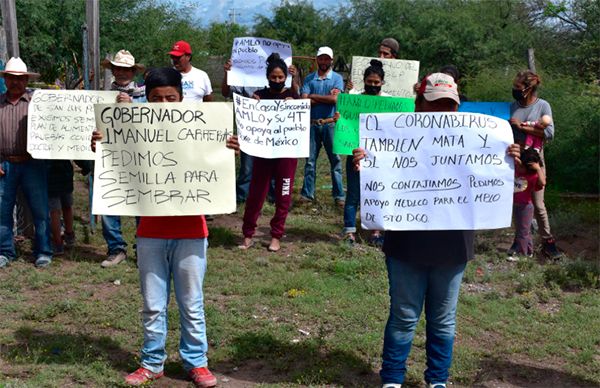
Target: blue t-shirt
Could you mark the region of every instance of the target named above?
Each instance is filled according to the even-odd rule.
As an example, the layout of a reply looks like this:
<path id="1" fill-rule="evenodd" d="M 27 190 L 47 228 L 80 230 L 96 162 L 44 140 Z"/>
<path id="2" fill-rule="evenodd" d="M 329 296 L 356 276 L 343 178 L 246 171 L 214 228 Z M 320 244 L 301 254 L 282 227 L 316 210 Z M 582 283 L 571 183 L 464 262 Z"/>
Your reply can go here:
<path id="1" fill-rule="evenodd" d="M 332 70 L 330 70 L 323 79 L 319 78 L 318 72 L 314 72 L 308 75 L 305 79 L 301 90 L 301 94 L 309 94 L 330 95 L 331 90 L 334 89 L 344 90 L 343 77 Z M 311 119 L 317 119 L 333 117 L 336 108 L 335 104 L 319 104 L 311 106 Z"/>

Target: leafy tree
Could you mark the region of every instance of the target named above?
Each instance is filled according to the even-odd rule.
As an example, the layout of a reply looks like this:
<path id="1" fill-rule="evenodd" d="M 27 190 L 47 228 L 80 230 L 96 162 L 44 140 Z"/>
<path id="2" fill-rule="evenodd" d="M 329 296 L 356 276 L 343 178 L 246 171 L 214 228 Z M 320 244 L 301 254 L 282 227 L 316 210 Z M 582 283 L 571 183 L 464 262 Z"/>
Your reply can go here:
<path id="1" fill-rule="evenodd" d="M 207 31 L 208 51 L 210 55 L 220 55 L 227 56 L 231 55 L 232 44 L 234 38 L 239 37 L 247 36 L 249 33 L 247 28 L 238 24 L 228 23 L 212 23 L 209 27 Z"/>

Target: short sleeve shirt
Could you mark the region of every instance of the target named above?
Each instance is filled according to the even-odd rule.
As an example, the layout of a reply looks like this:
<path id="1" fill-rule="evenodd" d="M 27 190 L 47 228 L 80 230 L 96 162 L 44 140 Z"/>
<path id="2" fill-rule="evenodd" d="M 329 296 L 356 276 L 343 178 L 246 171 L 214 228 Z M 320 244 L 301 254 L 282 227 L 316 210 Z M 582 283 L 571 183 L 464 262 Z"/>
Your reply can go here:
<path id="1" fill-rule="evenodd" d="M 205 95 L 206 96 L 212 94 L 212 89 L 209 77 L 208 77 L 207 73 L 199 69 L 193 67 L 188 73 L 181 73 L 182 77 L 183 101 L 186 102 L 191 102 L 195 101 L 202 102 Z"/>
<path id="2" fill-rule="evenodd" d="M 552 111 L 549 103 L 542 99 L 538 98 L 536 102 L 526 107 L 521 106 L 518 102 L 513 102 L 510 107 L 511 118 L 516 118 L 522 121 L 537 121 L 544 115 L 552 116 Z M 554 138 L 554 125 L 552 123 L 544 129 L 545 140 L 549 141 Z M 515 142 L 522 144 L 524 141 L 526 135 L 522 132 L 513 130 Z"/>
<path id="3" fill-rule="evenodd" d="M 318 77 L 318 72 L 314 72 L 308 75 L 305 79 L 301 90 L 301 94 L 307 94 L 330 95 L 332 89 L 338 89 L 343 92 L 344 88 L 344 83 L 341 75 L 331 70 L 322 78 Z M 333 117 L 335 113 L 335 104 L 319 104 L 311 106 L 311 119 L 316 120 L 314 119 L 328 118 Z"/>

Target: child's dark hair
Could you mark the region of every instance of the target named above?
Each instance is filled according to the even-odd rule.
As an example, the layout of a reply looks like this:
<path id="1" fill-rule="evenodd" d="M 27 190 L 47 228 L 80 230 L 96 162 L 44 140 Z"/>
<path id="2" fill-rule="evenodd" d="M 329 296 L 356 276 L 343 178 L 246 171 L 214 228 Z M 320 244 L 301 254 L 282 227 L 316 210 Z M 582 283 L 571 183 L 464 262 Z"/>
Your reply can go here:
<path id="1" fill-rule="evenodd" d="M 383 69 L 383 63 L 380 61 L 376 59 L 372 59 L 370 62 L 370 66 L 365 69 L 363 77 L 363 80 L 367 78 L 370 74 L 375 74 L 379 75 L 382 81 L 384 80 L 385 73 Z"/>
<path id="2" fill-rule="evenodd" d="M 538 163 L 542 168 L 543 166 L 543 162 L 540 155 L 536 149 L 532 148 L 527 148 L 521 152 L 521 156 L 520 158 L 523 165 L 528 170 L 530 170 L 528 166 L 528 164 L 533 162 Z"/>
<path id="3" fill-rule="evenodd" d="M 450 64 L 440 68 L 439 72 L 442 73 L 452 76 L 456 84 L 457 83 L 458 85 L 461 75 L 459 71 L 456 67 L 456 66 Z"/>
<path id="4" fill-rule="evenodd" d="M 154 68 L 147 71 L 145 78 L 145 90 L 146 96 L 149 96 L 152 90 L 157 87 L 170 86 L 176 88 L 181 97 L 183 96 L 182 87 L 181 81 L 182 77 L 180 72 L 172 68 Z"/>
<path id="5" fill-rule="evenodd" d="M 286 77 L 287 77 L 288 73 L 288 68 L 285 62 L 281 59 L 279 54 L 277 53 L 272 53 L 267 59 L 267 78 L 269 75 L 274 69 L 279 68 L 282 70 Z"/>

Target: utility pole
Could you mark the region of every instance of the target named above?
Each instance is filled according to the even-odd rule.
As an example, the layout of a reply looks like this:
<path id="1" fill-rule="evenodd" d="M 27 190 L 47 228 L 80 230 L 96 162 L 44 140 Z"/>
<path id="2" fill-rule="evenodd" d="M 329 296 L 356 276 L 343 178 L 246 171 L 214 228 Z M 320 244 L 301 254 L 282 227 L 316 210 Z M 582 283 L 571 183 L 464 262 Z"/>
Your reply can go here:
<path id="1" fill-rule="evenodd" d="M 536 68 L 535 61 L 534 50 L 533 48 L 529 48 L 527 51 L 527 55 L 528 65 L 529 70 L 533 72 L 533 73 L 537 73 Z"/>
<path id="2" fill-rule="evenodd" d="M 100 63 L 99 54 L 100 50 L 99 45 L 99 0 L 86 0 L 86 21 L 88 36 L 89 64 L 94 76 L 90 84 L 90 89 L 95 90 L 99 90 L 100 82 L 100 76 L 101 78 L 99 63 Z"/>
<path id="3" fill-rule="evenodd" d="M 230 18 L 231 24 L 236 24 L 236 15 L 239 15 L 235 8 L 231 8 L 228 14 L 229 18 Z"/>
<path id="4" fill-rule="evenodd" d="M 15 0 L 1 0 L 0 3 L 4 30 L 6 38 L 7 57 L 20 57 L 17 23 Z"/>

